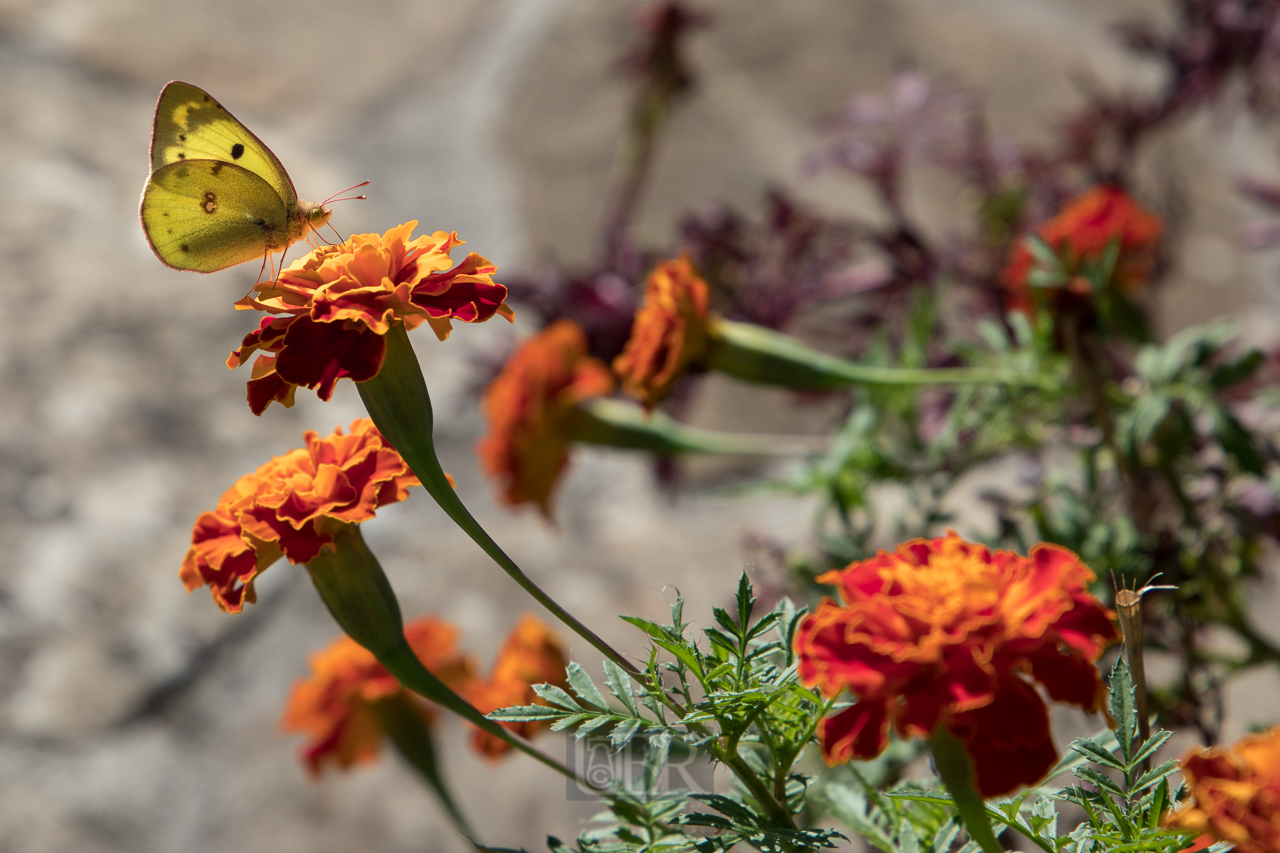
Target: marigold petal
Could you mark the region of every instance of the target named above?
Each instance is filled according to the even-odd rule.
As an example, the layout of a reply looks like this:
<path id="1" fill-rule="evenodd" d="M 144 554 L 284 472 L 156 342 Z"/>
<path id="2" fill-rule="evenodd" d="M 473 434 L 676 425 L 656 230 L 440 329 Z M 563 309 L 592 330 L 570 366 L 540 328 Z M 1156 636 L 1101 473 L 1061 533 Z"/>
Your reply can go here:
<path id="1" fill-rule="evenodd" d="M 706 283 L 698 276 L 687 253 L 682 253 L 679 258 L 660 262 L 647 279 L 644 302 L 636 313 L 630 336 L 622 353 L 613 361 L 613 370 L 618 375 L 624 391 L 640 400 L 648 409 L 652 409 L 668 394 L 690 366 L 698 364 L 705 356 L 709 346 L 708 321 L 708 291 Z"/>
<path id="2" fill-rule="evenodd" d="M 1002 680 L 993 701 L 985 706 L 955 716 L 948 727 L 965 745 L 974 765 L 978 789 L 984 798 L 1003 796 L 1022 786 L 1037 784 L 1059 759 L 1051 737 L 1047 708 L 1035 690 L 1015 675 Z"/>
<path id="3" fill-rule="evenodd" d="M 612 391 L 613 381 L 604 365 L 587 354 L 586 336 L 573 321 L 563 320 L 553 323 L 520 346 L 486 390 L 481 406 L 489 426 L 487 434 L 476 446 L 485 474 L 498 478 L 503 500 L 511 506 L 533 501 L 549 517 L 551 491 L 568 463 L 569 427 L 573 407 L 586 400 Z"/>
<path id="4" fill-rule="evenodd" d="M 819 731 L 824 760 L 831 766 L 857 758 L 866 759 L 874 757 L 884 750 L 888 743 L 888 715 L 884 701 L 867 701 L 858 703 L 822 720 Z"/>

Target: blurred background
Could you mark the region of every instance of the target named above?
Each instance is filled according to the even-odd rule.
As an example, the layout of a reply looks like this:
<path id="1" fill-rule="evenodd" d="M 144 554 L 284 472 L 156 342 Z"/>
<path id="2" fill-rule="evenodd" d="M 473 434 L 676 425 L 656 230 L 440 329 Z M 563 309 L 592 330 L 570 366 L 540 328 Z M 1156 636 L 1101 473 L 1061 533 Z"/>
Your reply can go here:
<path id="1" fill-rule="evenodd" d="M 630 107 L 621 58 L 634 40 L 638 3 L 582 0 L 408 0 L 167 3 L 154 0 L 0 0 L 0 470 L 0 852 L 465 850 L 410 771 L 389 755 L 373 767 L 311 781 L 277 722 L 289 687 L 336 629 L 300 568 L 279 563 L 261 578 L 258 603 L 237 617 L 220 613 L 203 589 L 187 596 L 176 574 L 194 522 L 238 476 L 300 443 L 303 430 L 326 432 L 364 413 L 350 382 L 326 405 L 304 390 L 294 408 L 252 417 L 243 400 L 247 371 L 228 372 L 225 355 L 257 321 L 230 306 L 254 281 L 254 264 L 207 276 L 167 270 L 149 252 L 136 218 L 155 98 L 165 82 L 180 78 L 206 89 L 277 152 L 303 198 L 317 200 L 368 178 L 368 201 L 338 204 L 332 221 L 344 235 L 420 220 L 420 231 L 454 230 L 506 277 L 596 261 L 610 180 Z M 639 245 L 675 246 L 679 219 L 721 202 L 756 211 L 771 186 L 830 214 L 874 214 L 868 190 L 848 180 L 805 178 L 799 166 L 818 144 L 817 122 L 859 91 L 884 92 L 903 65 L 956 74 L 985 97 L 993 135 L 1041 143 L 1089 91 L 1158 86 L 1157 68 L 1121 48 L 1108 26 L 1133 14 L 1167 23 L 1174 4 L 1154 0 L 700 0 L 712 23 L 688 41 L 697 85 L 674 113 L 637 211 L 634 238 Z M 442 460 L 480 521 L 550 593 L 626 653 L 640 652 L 635 633 L 613 614 L 661 617 L 677 586 L 696 620 L 727 595 L 744 566 L 756 573 L 749 534 L 797 547 L 810 535 L 810 504 L 781 496 L 729 496 L 715 488 L 767 469 L 722 464 L 689 466 L 677 495 L 659 488 L 647 458 L 580 449 L 557 501 L 557 524 L 498 507 L 471 451 L 483 429 L 473 386 L 530 325 L 459 326 L 445 345 L 421 334 L 415 342 L 435 400 Z M 1232 189 L 1240 174 L 1279 179 L 1275 130 L 1223 108 L 1175 125 L 1143 153 L 1149 182 L 1186 213 L 1158 320 L 1163 333 L 1222 314 L 1237 317 L 1250 340 L 1267 341 L 1276 329 L 1279 270 L 1274 252 L 1241 254 L 1236 232 L 1256 210 Z M 422 494 L 364 527 L 411 616 L 433 611 L 458 624 L 464 646 L 487 664 L 528 601 Z M 520 755 L 491 766 L 467 752 L 463 726 L 447 720 L 437 730 L 450 777 L 494 844 L 542 850 L 544 836 L 575 837 L 594 807 L 566 799 L 563 784 Z M 685 412 L 695 424 L 772 431 L 825 429 L 831 412 L 719 380 L 698 384 Z M 913 214 L 939 236 L 966 210 L 956 184 L 936 175 L 905 187 Z M 1229 691 L 1227 737 L 1245 732 L 1257 709 L 1280 704 L 1273 674 L 1259 671 Z M 575 659 L 596 668 L 593 651 L 566 638 Z M 547 734 L 541 744 L 555 754 L 564 742 Z"/>

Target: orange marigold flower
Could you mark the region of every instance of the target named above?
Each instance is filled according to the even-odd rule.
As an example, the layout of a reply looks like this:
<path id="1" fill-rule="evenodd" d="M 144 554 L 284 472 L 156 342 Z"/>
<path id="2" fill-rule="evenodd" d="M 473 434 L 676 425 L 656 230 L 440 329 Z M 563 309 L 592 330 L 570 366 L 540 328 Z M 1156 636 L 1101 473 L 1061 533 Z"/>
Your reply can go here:
<path id="1" fill-rule="evenodd" d="M 624 391 L 638 399 L 651 410 L 665 397 L 690 365 L 701 361 L 708 348 L 708 289 L 704 280 L 697 274 L 687 253 L 682 253 L 678 259 L 660 262 L 647 279 L 644 302 L 636 313 L 630 336 L 623 351 L 613 362 L 613 369 L 620 379 Z"/>
<path id="2" fill-rule="evenodd" d="M 301 753 L 312 775 L 318 775 L 328 762 L 345 769 L 377 758 L 385 733 L 376 709 L 377 702 L 403 694 L 412 698 L 414 706 L 428 723 L 433 719 L 432 706 L 407 690 L 370 653 L 345 634 L 309 658 L 311 675 L 294 683 L 281 720 L 282 729 L 306 733 L 311 738 Z M 465 691 L 474 676 L 473 662 L 457 649 L 457 630 L 451 625 L 430 615 L 408 623 L 404 630 L 409 644 L 424 666 L 455 691 Z"/>
<path id="3" fill-rule="evenodd" d="M 514 314 L 505 303 L 508 288 L 492 280 L 497 267 L 474 252 L 455 266 L 448 253 L 463 243 L 453 231 L 409 239 L 418 222 L 410 221 L 382 234 L 358 234 L 340 244 L 320 247 L 282 271 L 278 279 L 260 284 L 237 307 L 258 309 L 271 314 L 229 356 L 228 367 L 244 365 L 257 350 L 265 352 L 256 359 L 248 389 L 250 408 L 259 415 L 274 401 L 291 407 L 297 387 L 315 388 L 321 399 L 329 400 L 338 380 L 346 377 L 358 382 L 377 376 L 385 355 L 384 335 L 399 321 L 410 331 L 426 321 L 442 341 L 449 336 L 452 321 L 482 322 L 499 313 L 510 320 Z"/>
<path id="4" fill-rule="evenodd" d="M 966 542 L 950 531 L 946 537 L 914 540 L 818 578 L 820 582 L 837 585 L 843 604 L 827 598 L 800 625 L 796 639 L 801 678 L 831 698 L 848 688 L 859 701 L 821 722 L 822 751 L 829 764 L 878 755 L 886 746 L 890 721 L 902 737 L 928 737 L 941 725 L 965 744 L 975 766 L 978 788 L 985 797 L 998 796 L 1039 781 L 1057 760 L 1046 705 L 1032 684 L 1039 683 L 1052 700 L 1075 704 L 1092 713 L 1103 706 L 1105 691 L 1094 663 L 1106 646 L 1120 638 L 1111 614 L 1086 589 L 1095 576 L 1072 552 L 1053 545 L 1038 544 L 1027 557 Z"/>
<path id="5" fill-rule="evenodd" d="M 468 700 L 485 715 L 501 708 L 533 704 L 544 704 L 536 695 L 532 685 L 546 683 L 565 688 L 567 684 L 566 672 L 567 656 L 559 640 L 543 622 L 531 614 L 525 614 L 508 637 L 496 659 L 488 679 L 471 683 L 467 694 Z M 473 733 L 472 747 L 491 759 L 497 759 L 512 749 L 511 745 L 477 728 Z M 529 740 L 549 724 L 545 721 L 501 722 L 504 727 Z"/>
<path id="6" fill-rule="evenodd" d="M 220 499 L 216 509 L 198 517 L 180 575 L 188 591 L 207 584 L 216 602 L 227 612 L 240 612 L 245 601 L 254 602 L 253 579 L 282 556 L 297 564 L 310 562 L 341 526 L 373 519 L 377 508 L 406 499 L 408 487 L 420 484 L 398 453 L 386 444 L 369 418 L 353 420 L 348 435 L 339 428 L 321 440 L 313 430 L 304 433 L 305 447 L 272 459 L 253 473 L 240 478 Z"/>
<path id="7" fill-rule="evenodd" d="M 1202 833 L 1215 839 L 1233 843 L 1238 853 L 1280 853 L 1280 725 L 1264 733 L 1245 737 L 1229 748 L 1193 750 L 1182 760 L 1182 771 L 1192 796 L 1190 805 L 1165 817 L 1165 823 L 1168 827 Z"/>
<path id="8" fill-rule="evenodd" d="M 487 475 L 500 478 L 503 500 L 511 506 L 534 501 L 548 517 L 551 491 L 568 461 L 569 431 L 574 407 L 585 400 L 612 392 L 614 381 L 603 363 L 589 355 L 585 333 L 571 320 L 556 321 L 520 346 L 487 388 L 481 406 L 490 427 L 487 435 L 477 444 L 477 451 Z"/>
<path id="9" fill-rule="evenodd" d="M 1147 283 L 1154 267 L 1163 227 L 1159 218 L 1141 208 L 1121 189 L 1113 185 L 1099 185 L 1074 198 L 1054 217 L 1037 229 L 1036 235 L 1058 253 L 1065 256 L 1069 273 L 1073 275 L 1086 263 L 1102 259 L 1113 240 L 1119 240 L 1119 255 L 1111 279 L 1122 292 L 1131 296 L 1139 292 Z M 1023 241 L 1018 241 L 1001 276 L 1009 309 L 1030 313 L 1032 305 L 1030 275 L 1036 261 Z"/>

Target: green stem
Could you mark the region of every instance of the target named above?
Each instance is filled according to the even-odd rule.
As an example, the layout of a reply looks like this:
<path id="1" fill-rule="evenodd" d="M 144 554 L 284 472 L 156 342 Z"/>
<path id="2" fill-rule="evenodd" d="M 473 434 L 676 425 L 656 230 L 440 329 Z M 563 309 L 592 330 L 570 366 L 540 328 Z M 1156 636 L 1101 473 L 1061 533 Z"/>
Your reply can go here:
<path id="1" fill-rule="evenodd" d="M 469 839 L 476 839 L 476 835 L 453 798 L 439 770 L 437 756 L 428 722 L 414 706 L 407 694 L 401 693 L 378 701 L 374 707 L 379 719 L 390 738 L 401 754 L 419 773 L 438 799 L 460 834 Z"/>
<path id="2" fill-rule="evenodd" d="M 491 559 L 552 614 L 603 654 L 633 675 L 638 672 L 635 666 L 556 602 L 519 568 L 472 516 L 449 483 L 439 462 L 433 443 L 433 415 L 427 386 L 403 324 L 397 324 L 385 335 L 387 350 L 382 370 L 373 378 L 356 386 L 374 423 L 387 441 L 401 454 L 427 491 L 447 514 Z"/>
<path id="3" fill-rule="evenodd" d="M 404 637 L 399 604 L 378 561 L 363 539 L 357 525 L 345 525 L 335 536 L 333 544 L 324 548 L 306 566 L 322 600 L 341 628 L 354 640 L 373 654 L 380 664 L 405 687 L 453 712 L 481 729 L 570 779 L 594 790 L 600 789 L 486 716 L 442 682 L 423 665 Z"/>
<path id="4" fill-rule="evenodd" d="M 574 409 L 569 429 L 572 439 L 576 442 L 670 454 L 688 452 L 753 455 L 785 456 L 823 453 L 830 442 L 824 437 L 782 436 L 728 433 L 688 427 L 659 412 L 645 413 L 641 407 L 619 400 L 598 398 L 583 403 Z"/>
<path id="5" fill-rule="evenodd" d="M 1004 853 L 1004 849 L 994 833 L 982 798 L 976 787 L 972 763 L 961 742 L 943 728 L 939 728 L 928 741 L 938 774 L 954 801 L 971 839 L 979 845 L 985 853 Z"/>
<path id="6" fill-rule="evenodd" d="M 1006 384 L 1036 387 L 1043 385 L 1043 379 L 975 368 L 903 368 L 863 365 L 822 353 L 787 335 L 760 326 L 715 318 L 709 322 L 710 349 L 704 366 L 749 382 L 782 386 L 797 390 L 816 390 L 855 385 Z"/>

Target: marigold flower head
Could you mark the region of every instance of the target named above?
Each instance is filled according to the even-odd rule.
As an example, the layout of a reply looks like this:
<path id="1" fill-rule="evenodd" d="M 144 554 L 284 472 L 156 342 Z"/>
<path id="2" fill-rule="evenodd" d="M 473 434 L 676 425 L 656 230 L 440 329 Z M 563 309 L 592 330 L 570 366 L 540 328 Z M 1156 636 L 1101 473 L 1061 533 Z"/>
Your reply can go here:
<path id="1" fill-rule="evenodd" d="M 532 685 L 546 683 L 565 688 L 567 684 L 566 672 L 567 656 L 559 640 L 543 622 L 531 614 L 525 614 L 506 640 L 487 679 L 471 683 L 466 697 L 482 713 L 488 714 L 498 709 L 535 703 L 544 704 L 536 695 Z M 477 728 L 473 733 L 472 745 L 474 749 L 492 759 L 500 758 L 512 749 L 511 745 Z M 549 724 L 544 721 L 502 722 L 504 727 L 529 740 Z"/>
<path id="2" fill-rule="evenodd" d="M 1238 853 L 1280 853 L 1280 725 L 1264 733 L 1245 737 L 1229 748 L 1216 748 L 1190 751 L 1182 762 L 1182 772 L 1193 799 L 1187 807 L 1165 816 L 1165 826 L 1206 834 L 1215 839 L 1233 843 Z"/>
<path id="3" fill-rule="evenodd" d="M 339 428 L 322 440 L 313 430 L 304 433 L 305 447 L 274 458 L 253 473 L 243 476 L 223 494 L 215 510 L 200 515 L 193 528 L 192 540 L 179 573 L 188 591 L 207 584 L 216 602 L 227 612 L 239 612 L 246 601 L 254 602 L 253 579 L 282 556 L 296 564 L 310 562 L 342 526 L 372 519 L 379 507 L 406 499 L 408 487 L 420 484 L 398 453 L 386 444 L 369 418 L 353 420 L 348 435 Z"/>
<path id="4" fill-rule="evenodd" d="M 297 387 L 314 388 L 322 400 L 330 399 L 337 381 L 345 377 L 358 382 L 377 376 L 385 356 L 384 335 L 399 322 L 410 331 L 426 321 L 442 341 L 450 334 L 452 320 L 480 323 L 499 313 L 510 320 L 514 314 L 505 303 L 508 288 L 492 280 L 497 267 L 474 252 L 455 266 L 448 253 L 462 243 L 454 232 L 439 232 L 409 239 L 418 222 L 410 221 L 382 234 L 357 234 L 342 243 L 319 247 L 281 272 L 278 279 L 260 284 L 237 307 L 254 308 L 271 314 L 229 356 L 228 367 L 243 365 L 260 349 L 247 390 L 251 410 L 260 415 L 273 401 L 291 407 Z"/>
<path id="5" fill-rule="evenodd" d="M 1141 291 L 1150 278 L 1156 259 L 1163 228 L 1161 220 L 1138 206 L 1124 191 L 1114 185 L 1104 184 L 1092 188 L 1072 200 L 1054 217 L 1038 228 L 1035 234 L 1057 253 L 1065 256 L 1069 273 L 1074 275 L 1084 264 L 1102 259 L 1113 241 L 1119 240 L 1119 255 L 1110 281 L 1125 295 L 1132 296 Z M 1022 240 L 1015 247 L 1001 276 L 1001 282 L 1006 291 L 1007 304 L 1010 309 L 1030 313 L 1033 301 L 1030 275 L 1036 260 Z"/>
<path id="6" fill-rule="evenodd" d="M 659 262 L 648 278 L 644 301 L 636 313 L 630 336 L 623 351 L 613 362 L 613 369 L 619 377 L 623 390 L 641 401 L 647 409 L 652 409 L 668 394 L 690 365 L 703 359 L 709 346 L 708 325 L 708 289 L 704 280 L 697 274 L 687 253 L 682 253 L 678 259 Z"/>
<path id="7" fill-rule="evenodd" d="M 511 506 L 534 501 L 548 517 L 551 491 L 568 461 L 568 448 L 574 407 L 588 399 L 612 392 L 614 381 L 603 363 L 589 355 L 586 337 L 575 322 L 560 319 L 521 345 L 486 390 L 481 406 L 490 428 L 476 449 L 487 475 L 500 478 L 502 499 Z"/>
<path id="8" fill-rule="evenodd" d="M 282 729 L 302 732 L 311 737 L 301 754 L 311 773 L 317 776 L 328 763 L 343 769 L 378 758 L 385 731 L 377 712 L 377 702 L 403 694 L 412 697 L 413 706 L 428 723 L 433 720 L 432 706 L 408 691 L 370 653 L 345 634 L 308 658 L 312 675 L 293 684 L 281 722 Z M 425 667 L 453 690 L 465 692 L 474 676 L 474 663 L 457 649 L 457 631 L 452 625 L 428 615 L 408 623 L 404 630 L 408 643 Z"/>
<path id="9" fill-rule="evenodd" d="M 836 585 L 843 603 L 827 598 L 801 623 L 796 640 L 801 678 L 831 698 L 849 689 L 858 702 L 821 722 L 822 751 L 829 764 L 878 755 L 886 746 L 890 722 L 902 737 L 928 737 L 941 725 L 964 743 L 975 767 L 978 788 L 985 797 L 998 796 L 1040 780 L 1057 759 L 1045 703 L 1032 684 L 1037 682 L 1052 700 L 1071 703 L 1093 713 L 1103 706 L 1105 691 L 1094 663 L 1106 646 L 1120 638 L 1111 614 L 1086 589 L 1095 576 L 1073 553 L 1054 545 L 1037 545 L 1028 557 L 971 544 L 950 531 L 946 537 L 914 540 L 818 578 L 820 582 Z"/>

